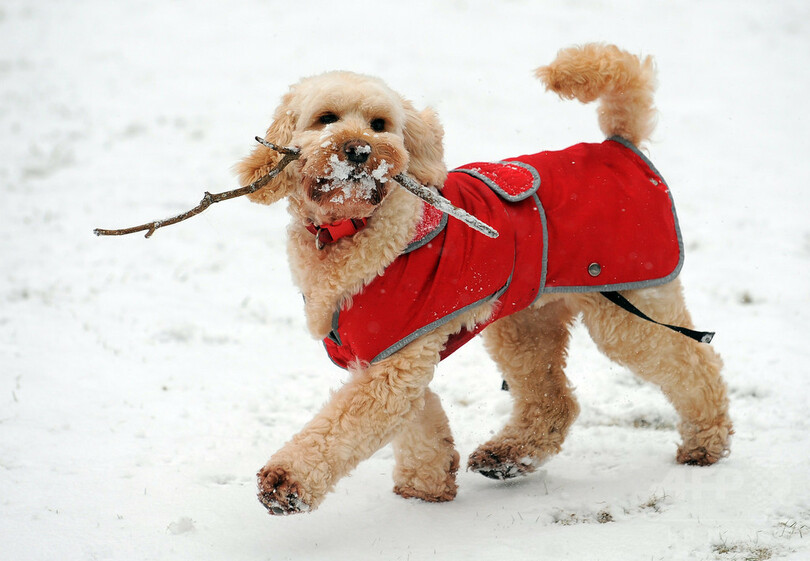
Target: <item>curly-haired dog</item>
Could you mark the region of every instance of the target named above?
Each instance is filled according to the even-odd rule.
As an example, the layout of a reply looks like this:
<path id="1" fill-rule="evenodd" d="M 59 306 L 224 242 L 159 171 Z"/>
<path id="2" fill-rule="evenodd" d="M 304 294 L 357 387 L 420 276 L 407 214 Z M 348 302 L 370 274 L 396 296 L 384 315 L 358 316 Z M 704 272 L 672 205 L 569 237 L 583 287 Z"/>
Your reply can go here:
<path id="1" fill-rule="evenodd" d="M 314 510 L 339 480 L 386 443 L 393 443 L 395 493 L 431 502 L 454 499 L 459 458 L 439 398 L 427 387 L 441 358 L 486 326 L 483 338 L 514 399 L 512 418 L 500 432 L 470 455 L 467 468 L 493 478 L 526 475 L 559 450 L 579 409 L 563 371 L 571 323 L 579 314 L 603 353 L 661 388 L 681 417 L 678 462 L 708 466 L 727 454 L 732 427 L 719 356 L 709 346 L 632 315 L 598 293 L 618 289 L 654 319 L 687 327 L 692 325 L 677 278 L 683 250 L 667 187 L 650 163 L 634 149 L 653 131 L 654 64 L 609 46 L 593 44 L 561 51 L 553 63 L 536 71 L 546 87 L 563 97 L 588 102 L 600 99 L 599 124 L 610 140 L 515 159 L 505 163 L 473 165 L 449 175 L 443 162 L 442 128 L 430 108 L 420 112 L 376 78 L 339 71 L 301 80 L 284 97 L 265 138 L 275 144 L 299 146 L 302 156 L 250 198 L 266 205 L 288 197 L 290 215 L 288 253 L 295 281 L 303 293 L 309 330 L 326 345 L 334 361 L 349 368 L 353 376 L 297 435 L 274 454 L 258 475 L 259 499 L 273 515 Z M 393 178 L 405 172 L 501 230 L 495 242 L 440 214 L 397 185 Z M 272 169 L 281 156 L 265 146 L 259 146 L 237 166 L 243 185 L 254 181 Z M 640 229 L 620 224 L 632 205 L 653 209 Z M 594 227 L 593 238 L 610 238 L 606 248 L 591 249 L 581 238 Z M 575 221 L 572 207 L 579 209 L 614 209 Z M 426 293 L 442 310 L 435 313 L 417 300 Z M 511 187 L 505 176 L 515 176 L 519 187 Z"/>

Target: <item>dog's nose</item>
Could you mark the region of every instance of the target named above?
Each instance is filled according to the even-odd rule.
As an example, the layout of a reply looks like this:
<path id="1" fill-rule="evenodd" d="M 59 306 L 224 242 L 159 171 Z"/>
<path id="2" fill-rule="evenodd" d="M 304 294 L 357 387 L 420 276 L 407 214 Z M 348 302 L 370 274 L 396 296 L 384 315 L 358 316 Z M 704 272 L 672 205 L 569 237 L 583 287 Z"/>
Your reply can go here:
<path id="1" fill-rule="evenodd" d="M 371 147 L 367 142 L 360 140 L 349 140 L 344 145 L 343 150 L 349 161 L 359 164 L 366 162 L 371 152 Z"/>

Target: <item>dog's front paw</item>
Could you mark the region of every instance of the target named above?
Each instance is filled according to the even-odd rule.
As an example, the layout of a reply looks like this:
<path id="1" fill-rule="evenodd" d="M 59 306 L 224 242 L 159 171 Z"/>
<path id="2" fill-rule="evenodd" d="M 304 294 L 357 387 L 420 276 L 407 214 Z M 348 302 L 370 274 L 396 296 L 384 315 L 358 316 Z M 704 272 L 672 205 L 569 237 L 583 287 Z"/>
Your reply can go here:
<path id="1" fill-rule="evenodd" d="M 431 470 L 421 470 L 414 469 L 410 470 L 398 468 L 395 477 L 396 484 L 393 491 L 404 498 L 414 498 L 429 502 L 443 502 L 452 501 L 456 496 L 458 487 L 456 483 L 456 475 L 458 470 L 460 457 L 452 446 L 452 440 L 448 440 L 451 455 L 449 463 L 445 462 L 444 468 Z"/>
<path id="2" fill-rule="evenodd" d="M 517 457 L 509 449 L 497 450 L 491 448 L 481 447 L 470 455 L 468 462 L 468 470 L 473 471 L 492 479 L 505 480 L 527 475 L 535 471 L 541 462 L 529 456 Z"/>
<path id="3" fill-rule="evenodd" d="M 412 498 L 419 499 L 426 502 L 445 502 L 452 501 L 456 496 L 458 488 L 454 481 L 445 483 L 444 488 L 432 492 L 423 490 L 414 486 L 396 485 L 392 491 L 397 494 L 406 499 Z"/>
<path id="4" fill-rule="evenodd" d="M 257 473 L 259 490 L 258 498 L 271 515 L 287 515 L 311 511 L 310 503 L 305 500 L 301 487 L 296 482 L 292 481 L 287 471 L 282 467 L 267 465 Z"/>

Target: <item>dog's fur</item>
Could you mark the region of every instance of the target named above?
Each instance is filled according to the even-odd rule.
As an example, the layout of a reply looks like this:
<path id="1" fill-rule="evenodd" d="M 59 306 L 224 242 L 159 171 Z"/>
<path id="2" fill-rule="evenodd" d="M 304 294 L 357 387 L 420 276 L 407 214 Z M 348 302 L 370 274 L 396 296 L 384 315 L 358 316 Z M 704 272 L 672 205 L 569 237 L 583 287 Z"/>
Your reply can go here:
<path id="1" fill-rule="evenodd" d="M 345 72 L 333 72 L 301 80 L 284 96 L 265 137 L 274 144 L 300 146 L 303 157 L 287 167 L 281 175 L 251 197 L 255 202 L 271 204 L 287 196 L 291 218 L 288 253 L 295 281 L 304 294 L 308 327 L 317 340 L 330 332 L 332 314 L 392 262 L 413 237 L 423 204 L 392 181 L 395 174 L 406 171 L 422 184 L 441 188 L 447 173 L 443 162 L 442 129 L 433 110 L 419 111 L 376 78 Z M 483 332 L 486 349 L 497 363 L 514 399 L 512 418 L 499 434 L 470 454 L 467 468 L 491 477 L 504 478 L 527 474 L 559 450 L 579 410 L 564 372 L 570 325 L 579 314 L 597 345 L 610 358 L 660 386 L 680 416 L 681 443 L 675 456 L 680 463 L 710 465 L 728 453 L 732 430 L 721 360 L 712 348 L 632 316 L 597 294 L 546 294 L 528 309 L 495 322 Z M 351 365 L 352 380 L 336 392 L 315 418 L 275 454 L 258 474 L 259 498 L 272 514 L 287 514 L 315 509 L 339 479 L 385 444 L 392 442 L 396 459 L 394 492 L 432 502 L 454 499 L 459 458 L 439 398 L 428 388 L 445 342 L 451 334 L 485 320 L 493 310 L 490 303 L 463 314 L 378 363 Z M 653 62 L 605 45 L 592 44 L 560 51 L 555 61 L 535 72 L 551 92 L 586 103 L 599 99 L 599 126 L 607 136 L 619 135 L 640 146 L 654 128 L 653 92 L 655 85 Z M 665 285 L 627 293 L 649 315 L 667 323 L 692 326 L 678 279 Z M 306 225 L 369 216 L 368 228 L 319 250 Z M 236 168 L 243 185 L 254 181 L 274 166 L 281 156 L 259 145 Z M 349 163 L 350 143 L 359 143 L 369 155 L 365 162 Z"/>

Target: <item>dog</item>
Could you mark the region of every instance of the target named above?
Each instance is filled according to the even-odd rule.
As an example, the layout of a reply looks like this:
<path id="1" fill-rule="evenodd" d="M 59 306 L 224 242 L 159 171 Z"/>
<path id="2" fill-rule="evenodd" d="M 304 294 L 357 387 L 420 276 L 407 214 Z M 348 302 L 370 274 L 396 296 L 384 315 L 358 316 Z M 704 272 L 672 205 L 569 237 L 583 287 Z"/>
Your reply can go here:
<path id="1" fill-rule="evenodd" d="M 548 210 L 586 199 L 576 192 L 559 196 L 573 179 L 535 167 L 539 160 L 476 164 L 448 173 L 443 160 L 443 129 L 432 109 L 419 110 L 377 78 L 346 72 L 331 72 L 301 80 L 284 95 L 264 139 L 300 149 L 300 157 L 263 188 L 248 196 L 255 202 L 269 205 L 287 197 L 290 216 L 288 254 L 294 281 L 304 295 L 308 330 L 325 344 L 334 361 L 350 370 L 351 378 L 298 434 L 277 451 L 257 474 L 260 501 L 273 516 L 306 512 L 317 508 L 339 480 L 385 444 L 393 444 L 395 494 L 433 502 L 451 501 L 457 494 L 456 474 L 461 461 L 439 398 L 428 386 L 441 359 L 479 331 L 513 399 L 513 414 L 504 429 L 468 456 L 467 469 L 498 480 L 527 475 L 559 451 L 579 409 L 564 372 L 570 327 L 579 316 L 603 354 L 660 387 L 680 416 L 677 462 L 709 466 L 728 454 L 732 430 L 721 360 L 712 347 L 634 315 L 602 297 L 602 292 L 616 290 L 653 318 L 689 328 L 692 324 L 678 277 L 683 250 L 666 183 L 638 149 L 654 129 L 655 70 L 651 57 L 640 58 L 610 45 L 592 44 L 561 50 L 553 62 L 535 71 L 548 90 L 583 103 L 599 100 L 599 127 L 609 139 L 601 144 L 573 146 L 573 152 L 542 153 L 577 173 L 606 166 L 614 176 L 638 175 L 636 193 L 653 193 L 659 211 L 642 230 L 627 235 L 651 246 L 652 256 L 626 260 L 655 270 L 643 278 L 612 276 L 614 266 L 576 254 L 578 237 L 595 225 L 611 229 L 637 195 L 623 198 L 619 209 L 609 189 L 600 190 L 590 175 L 579 182 L 604 201 L 579 208 L 613 207 L 607 219 L 594 215 L 578 225 Z M 449 197 L 485 221 L 492 220 L 501 234 L 494 242 L 431 207 L 396 184 L 401 173 Z M 260 144 L 236 166 L 242 186 L 255 181 L 273 169 L 282 156 Z M 415 247 L 428 248 L 428 259 L 455 258 L 449 277 L 491 277 L 480 287 L 433 279 L 438 261 L 424 266 L 401 265 L 404 256 L 416 256 Z M 442 313 L 420 311 L 423 305 L 408 298 L 433 291 Z M 598 236 L 624 240 L 622 225 Z M 662 244 L 650 243 L 645 229 L 661 231 Z M 554 204 L 538 198 L 538 185 L 545 185 L 545 197 L 558 197 Z M 392 322 L 405 324 L 405 333 L 387 333 Z M 526 287 L 527 294 L 508 294 L 515 283 Z M 573 237 L 572 249 L 559 250 L 561 241 Z M 481 252 L 483 265 L 467 258 Z M 667 246 L 663 256 L 656 254 L 658 244 Z M 528 250 L 521 245 L 525 239 L 535 240 Z M 517 187 L 502 178 L 515 175 Z M 382 278 L 383 290 L 371 290 Z"/>

